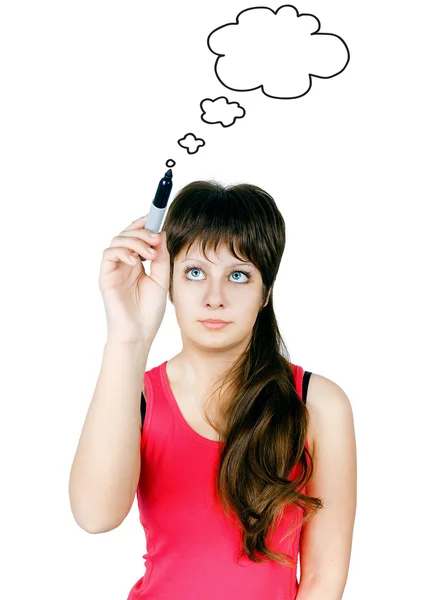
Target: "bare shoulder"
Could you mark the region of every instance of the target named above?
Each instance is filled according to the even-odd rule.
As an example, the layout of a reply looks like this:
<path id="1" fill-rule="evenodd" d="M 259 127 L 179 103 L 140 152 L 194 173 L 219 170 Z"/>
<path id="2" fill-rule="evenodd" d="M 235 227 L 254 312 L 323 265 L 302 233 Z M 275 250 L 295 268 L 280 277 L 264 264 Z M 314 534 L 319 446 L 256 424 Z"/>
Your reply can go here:
<path id="1" fill-rule="evenodd" d="M 309 382 L 307 393 L 306 402 L 311 418 L 311 429 L 310 436 L 312 440 L 312 449 L 315 453 L 315 447 L 318 447 L 320 439 L 334 431 L 338 427 L 344 427 L 351 430 L 353 425 L 353 417 L 351 404 L 349 399 L 344 390 L 335 382 L 320 374 L 312 373 Z"/>
<path id="2" fill-rule="evenodd" d="M 312 373 L 309 381 L 307 399 L 307 403 L 314 409 L 319 408 L 319 411 L 324 406 L 324 402 L 345 405 L 349 405 L 349 399 L 343 389 L 338 384 L 322 375 L 314 373 Z"/>

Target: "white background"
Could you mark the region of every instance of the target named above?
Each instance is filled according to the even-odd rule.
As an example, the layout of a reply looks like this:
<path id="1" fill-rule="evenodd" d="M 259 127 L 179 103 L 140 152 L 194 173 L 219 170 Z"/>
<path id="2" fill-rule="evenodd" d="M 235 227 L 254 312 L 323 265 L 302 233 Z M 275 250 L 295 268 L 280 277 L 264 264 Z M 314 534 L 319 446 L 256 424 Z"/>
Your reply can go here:
<path id="1" fill-rule="evenodd" d="M 432 19 L 425 13 L 426 3 L 317 1 L 295 3 L 298 11 L 316 15 L 323 30 L 343 37 L 352 55 L 345 71 L 332 79 L 314 79 L 309 94 L 294 100 L 270 99 L 259 91 L 230 92 L 214 77 L 214 57 L 205 44 L 210 31 L 234 20 L 239 11 L 256 5 L 239 1 L 197 2 L 6 1 L 0 7 L 1 295 L 1 550 L 3 555 L 0 597 L 12 600 L 25 598 L 126 600 L 129 590 L 144 573 L 145 537 L 139 522 L 136 500 L 123 525 L 107 534 L 91 535 L 78 528 L 70 510 L 68 488 L 70 469 L 100 368 L 106 333 L 105 313 L 97 282 L 102 252 L 131 221 L 147 213 L 168 158 L 175 159 L 173 196 L 184 184 L 197 179 L 215 179 L 226 184 L 249 182 L 265 188 L 275 199 L 287 223 L 287 243 L 274 292 L 276 313 L 293 362 L 335 381 L 349 396 L 355 418 L 358 458 L 358 501 L 350 570 L 344 600 L 431 598 L 433 514 L 431 498 L 432 457 L 431 432 L 433 337 L 433 224 Z M 200 100 L 222 95 L 243 105 L 247 116 L 227 129 L 200 121 Z M 181 350 L 181 336 L 170 302 L 146 367 L 152 369 Z M 176 142 L 190 130 L 206 138 L 206 146 L 190 157 Z M 277 9 L 284 1 L 259 4 Z"/>

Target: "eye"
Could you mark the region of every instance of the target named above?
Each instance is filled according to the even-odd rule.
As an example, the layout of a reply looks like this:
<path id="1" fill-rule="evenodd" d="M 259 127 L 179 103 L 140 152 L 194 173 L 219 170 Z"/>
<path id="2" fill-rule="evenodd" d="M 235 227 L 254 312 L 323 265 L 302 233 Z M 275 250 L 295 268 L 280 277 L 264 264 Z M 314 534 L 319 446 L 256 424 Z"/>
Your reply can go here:
<path id="1" fill-rule="evenodd" d="M 195 266 L 187 266 L 182 270 L 187 274 L 191 271 L 197 270 L 198 271 L 202 271 L 201 267 Z M 236 271 L 232 271 L 231 275 L 234 273 L 240 273 L 246 277 L 248 280 L 240 283 L 245 284 L 247 283 L 251 276 L 251 274 L 247 272 L 239 270 L 234 270 Z M 184 278 L 188 281 L 200 281 L 196 278 L 191 279 L 187 277 L 186 277 Z M 238 281 L 231 281 L 234 283 L 238 283 Z"/>

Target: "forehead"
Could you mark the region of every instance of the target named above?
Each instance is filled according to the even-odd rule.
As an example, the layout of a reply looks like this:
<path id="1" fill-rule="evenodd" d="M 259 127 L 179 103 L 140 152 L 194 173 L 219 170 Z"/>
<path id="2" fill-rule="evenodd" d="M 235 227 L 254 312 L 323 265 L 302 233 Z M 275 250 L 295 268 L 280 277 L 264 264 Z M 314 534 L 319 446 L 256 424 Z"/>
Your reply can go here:
<path id="1" fill-rule="evenodd" d="M 202 253 L 201 242 L 195 241 L 191 246 L 187 253 L 188 244 L 182 249 L 177 258 L 179 262 L 185 262 L 191 259 L 197 260 L 205 263 L 210 262 L 215 263 L 222 262 L 230 264 L 248 264 L 253 265 L 253 263 L 245 261 L 236 244 L 234 242 L 234 248 L 243 261 L 240 263 L 240 259 L 235 256 L 230 250 L 230 247 L 225 242 L 221 241 L 215 252 L 212 244 L 206 250 L 207 257 Z"/>

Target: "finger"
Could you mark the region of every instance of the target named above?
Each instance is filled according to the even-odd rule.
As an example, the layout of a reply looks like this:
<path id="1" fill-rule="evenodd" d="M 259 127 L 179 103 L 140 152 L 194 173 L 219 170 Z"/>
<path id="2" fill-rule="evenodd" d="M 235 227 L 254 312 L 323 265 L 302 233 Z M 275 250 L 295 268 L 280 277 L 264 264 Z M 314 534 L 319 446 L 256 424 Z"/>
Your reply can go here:
<path id="1" fill-rule="evenodd" d="M 122 262 L 123 263 L 130 267 L 133 267 L 138 264 L 137 259 L 136 253 L 130 252 L 127 248 L 123 247 L 111 247 L 105 249 L 103 253 L 103 259 L 101 269 L 101 275 L 107 275 L 113 271 L 118 267 L 118 263 Z M 135 255 L 136 260 L 132 259 Z"/>
<path id="2" fill-rule="evenodd" d="M 123 231 L 127 231 L 135 229 L 139 229 L 144 227 L 149 213 L 144 216 L 137 219 L 128 225 Z"/>
<path id="3" fill-rule="evenodd" d="M 145 258 L 143 260 L 147 259 L 154 258 L 156 254 L 154 250 L 144 241 L 136 237 L 132 236 L 124 235 L 113 237 L 111 242 L 110 247 L 125 247 L 138 254 Z"/>
<path id="4" fill-rule="evenodd" d="M 117 237 L 133 237 L 138 238 L 144 241 L 147 245 L 151 246 L 157 246 L 161 243 L 161 238 L 158 234 L 156 237 L 151 237 L 153 236 L 153 232 L 149 230 L 144 228 L 139 229 L 125 230 L 119 233 Z"/>

